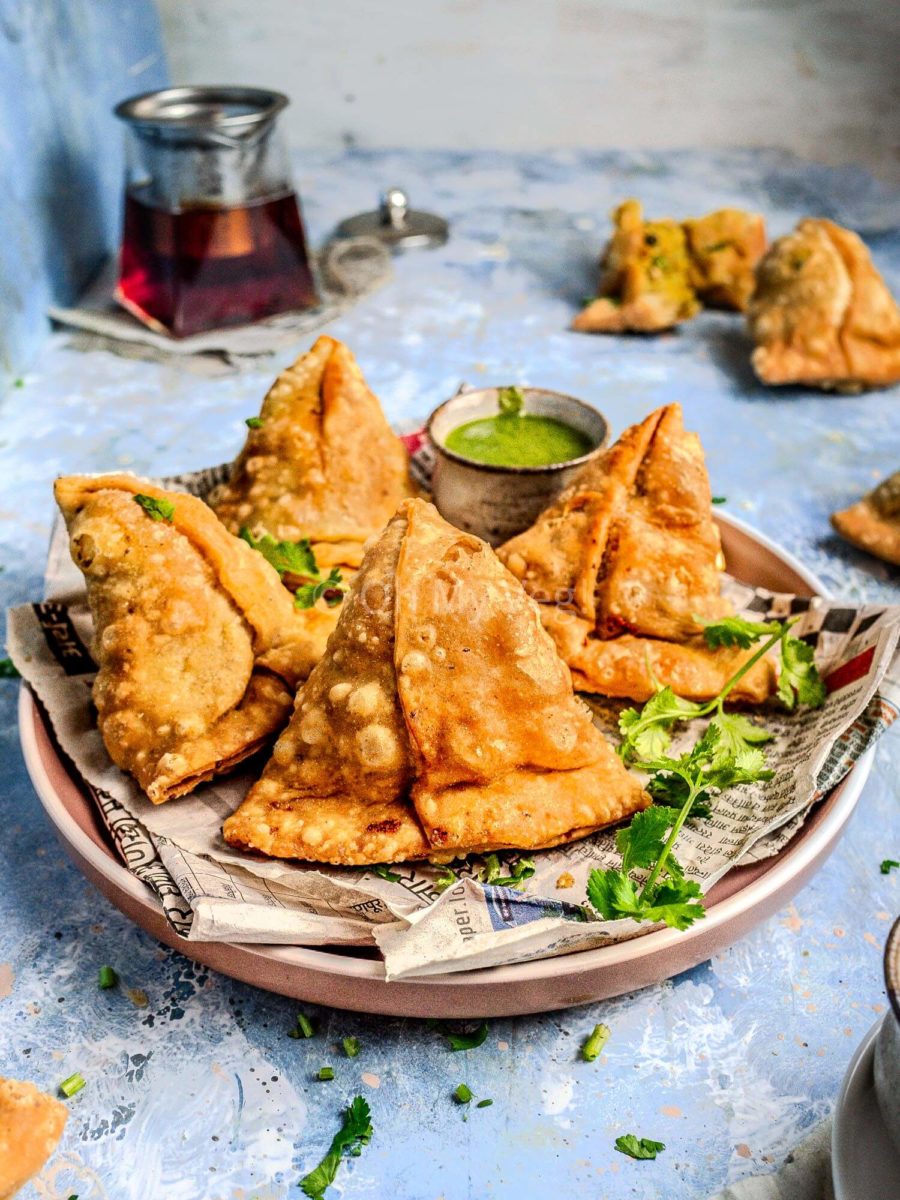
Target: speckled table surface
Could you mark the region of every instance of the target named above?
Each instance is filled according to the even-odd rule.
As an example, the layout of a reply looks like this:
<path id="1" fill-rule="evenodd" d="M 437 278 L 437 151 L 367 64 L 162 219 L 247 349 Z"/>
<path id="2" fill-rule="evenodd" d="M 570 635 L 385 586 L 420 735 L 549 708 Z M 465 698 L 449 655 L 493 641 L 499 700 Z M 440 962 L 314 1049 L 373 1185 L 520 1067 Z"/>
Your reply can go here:
<path id="1" fill-rule="evenodd" d="M 155 944 L 100 897 L 61 853 L 29 783 L 17 744 L 15 683 L 0 683 L 0 732 L 4 753 L 0 827 L 0 1074 L 33 1079 L 49 1089 L 78 1069 L 89 1083 L 75 1099 L 60 1152 L 25 1196 L 85 1200 L 282 1200 L 328 1145 L 343 1104 L 358 1091 L 369 1098 L 376 1132 L 370 1146 L 341 1170 L 335 1195 L 423 1200 L 547 1196 L 698 1199 L 745 1174 L 771 1169 L 831 1109 L 852 1051 L 884 1005 L 880 950 L 900 902 L 900 878 L 878 873 L 881 859 L 900 856 L 900 736 L 887 734 L 856 813 L 836 853 L 792 905 L 715 959 L 669 982 L 608 1003 L 543 1017 L 496 1021 L 481 1049 L 456 1055 L 423 1023 L 314 1010 L 316 1038 L 291 1040 L 297 1004 L 222 978 Z M 330 327 L 351 345 L 392 420 L 420 417 L 464 381 L 543 383 L 598 404 L 617 431 L 662 402 L 678 399 L 705 443 L 714 492 L 727 495 L 730 510 L 787 546 L 841 595 L 900 600 L 896 574 L 832 537 L 826 517 L 900 465 L 897 391 L 850 398 L 761 388 L 752 378 L 741 320 L 707 313 L 677 334 L 652 340 L 586 337 L 566 331 L 579 298 L 593 287 L 593 264 L 613 202 L 634 193 L 656 214 L 688 215 L 731 202 L 761 210 L 777 235 L 806 213 L 827 214 L 862 231 L 894 291 L 900 290 L 900 197 L 854 171 L 830 171 L 775 153 L 473 155 L 352 152 L 304 156 L 296 165 L 311 238 L 318 244 L 338 218 L 370 206 L 380 186 L 397 182 L 453 223 L 448 246 L 397 260 L 395 280 Z M 179 364 L 132 361 L 100 349 L 76 350 L 58 333 L 3 408 L 0 436 L 0 595 L 5 605 L 38 597 L 51 512 L 50 481 L 60 471 L 123 468 L 159 475 L 227 459 L 278 364 L 210 377 Z M 628 1130 L 667 1143 L 656 1162 L 633 1162 L 613 1150 L 614 1137 Z M 590 1065 L 576 1057 L 581 1038 L 601 1019 L 613 1030 L 603 1059 Z M 464 1116 L 449 1095 L 462 1080 L 494 1106 Z M 109 962 L 122 974 L 123 988 L 99 992 L 96 970 Z M 361 1039 L 360 1057 L 346 1060 L 334 1048 L 345 1034 Z M 323 1063 L 335 1066 L 335 1082 L 312 1081 Z"/>

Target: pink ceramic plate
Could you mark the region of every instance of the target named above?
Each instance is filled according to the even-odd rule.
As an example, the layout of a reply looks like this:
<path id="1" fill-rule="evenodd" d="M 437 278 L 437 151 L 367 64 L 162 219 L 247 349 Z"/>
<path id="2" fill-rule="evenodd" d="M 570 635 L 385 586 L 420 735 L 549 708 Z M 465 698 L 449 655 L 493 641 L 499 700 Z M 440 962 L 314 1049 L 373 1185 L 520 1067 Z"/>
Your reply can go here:
<path id="1" fill-rule="evenodd" d="M 657 983 L 691 967 L 729 946 L 748 930 L 784 905 L 822 864 L 836 844 L 853 811 L 871 767 L 873 751 L 868 752 L 833 793 L 821 803 L 787 847 L 772 860 L 731 870 L 709 893 L 706 919 L 685 932 L 665 929 L 621 943 L 547 960 L 388 983 L 380 959 L 358 950 L 186 942 L 173 933 L 153 895 L 120 862 L 101 827 L 88 794 L 69 773 L 27 687 L 21 690 L 19 714 L 20 736 L 27 767 L 41 801 L 66 850 L 79 868 L 114 905 L 163 943 L 227 975 L 297 999 L 361 1011 L 417 1017 L 487 1017 L 545 1011 L 584 1004 Z M 729 569 L 737 578 L 774 590 L 806 595 L 825 593 L 819 581 L 787 553 L 734 518 L 717 515 Z"/>

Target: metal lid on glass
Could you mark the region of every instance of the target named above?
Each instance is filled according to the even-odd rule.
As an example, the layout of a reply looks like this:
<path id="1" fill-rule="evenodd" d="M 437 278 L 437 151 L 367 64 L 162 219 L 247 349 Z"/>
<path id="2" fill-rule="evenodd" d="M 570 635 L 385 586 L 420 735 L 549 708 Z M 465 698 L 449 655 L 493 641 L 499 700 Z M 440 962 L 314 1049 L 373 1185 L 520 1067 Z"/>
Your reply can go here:
<path id="1" fill-rule="evenodd" d="M 337 226 L 334 235 L 340 238 L 363 237 L 376 237 L 394 250 L 440 246 L 446 242 L 449 234 L 449 223 L 437 215 L 409 208 L 407 195 L 401 188 L 391 187 L 384 193 L 378 210 L 357 215 L 346 219 Z"/>
<path id="2" fill-rule="evenodd" d="M 237 86 L 184 86 L 169 88 L 133 96 L 119 103 L 114 110 L 115 114 L 142 135 L 166 141 L 243 141 L 252 140 L 266 131 L 275 118 L 289 103 L 288 97 L 281 93 L 260 88 Z"/>

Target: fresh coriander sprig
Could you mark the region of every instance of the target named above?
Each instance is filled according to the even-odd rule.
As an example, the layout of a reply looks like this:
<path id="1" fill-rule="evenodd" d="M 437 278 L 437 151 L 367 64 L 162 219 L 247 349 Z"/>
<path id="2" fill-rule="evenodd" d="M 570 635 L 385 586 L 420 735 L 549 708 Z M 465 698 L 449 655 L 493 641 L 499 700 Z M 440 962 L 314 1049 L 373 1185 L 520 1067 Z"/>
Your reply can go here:
<path id="1" fill-rule="evenodd" d="M 344 1112 L 342 1126 L 333 1139 L 328 1151 L 316 1168 L 305 1176 L 300 1182 L 300 1188 L 310 1200 L 322 1200 L 325 1192 L 334 1180 L 346 1150 L 352 1155 L 358 1154 L 362 1146 L 367 1145 L 373 1134 L 370 1109 L 364 1097 L 356 1096 Z"/>
<path id="2" fill-rule="evenodd" d="M 301 539 L 295 542 L 277 540 L 267 533 L 257 538 L 248 527 L 243 526 L 239 535 L 252 548 L 262 554 L 281 577 L 289 575 L 302 581 L 295 593 L 294 602 L 297 609 L 308 609 L 313 607 L 319 599 L 323 599 L 328 607 L 335 607 L 342 602 L 346 590 L 341 572 L 337 567 L 333 567 L 326 578 L 322 576 L 309 539 Z"/>

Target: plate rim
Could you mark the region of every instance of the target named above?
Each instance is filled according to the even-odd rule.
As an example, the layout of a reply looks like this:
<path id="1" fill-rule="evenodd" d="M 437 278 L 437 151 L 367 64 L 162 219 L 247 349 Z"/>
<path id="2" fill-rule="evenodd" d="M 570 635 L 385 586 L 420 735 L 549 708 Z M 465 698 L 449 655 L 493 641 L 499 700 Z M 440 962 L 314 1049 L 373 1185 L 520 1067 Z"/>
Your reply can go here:
<path id="1" fill-rule="evenodd" d="M 874 1069 L 875 1047 L 883 1022 L 891 1016 L 890 1010 L 875 1021 L 856 1048 L 845 1073 L 834 1109 L 830 1145 L 831 1149 L 832 1179 L 836 1200 L 853 1200 L 858 1194 L 854 1185 L 859 1181 L 849 1178 L 849 1167 L 843 1152 L 844 1143 L 851 1134 L 851 1130 L 848 1126 L 848 1116 L 852 1110 L 851 1093 L 869 1086 L 874 1090 Z M 873 1100 L 878 1120 L 883 1122 L 876 1096 Z M 890 1134 L 884 1126 L 884 1136 L 890 1143 Z M 896 1161 L 900 1165 L 900 1153 Z"/>

